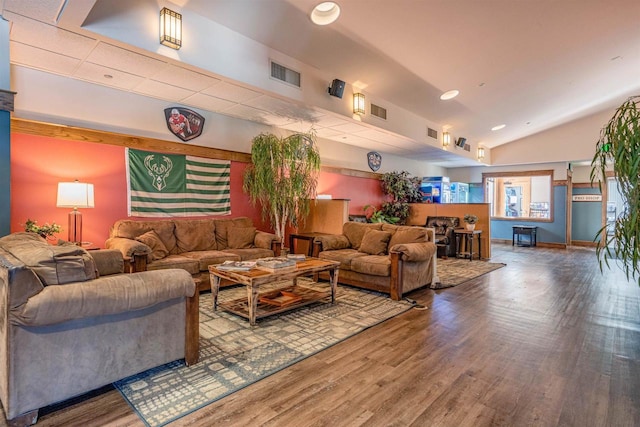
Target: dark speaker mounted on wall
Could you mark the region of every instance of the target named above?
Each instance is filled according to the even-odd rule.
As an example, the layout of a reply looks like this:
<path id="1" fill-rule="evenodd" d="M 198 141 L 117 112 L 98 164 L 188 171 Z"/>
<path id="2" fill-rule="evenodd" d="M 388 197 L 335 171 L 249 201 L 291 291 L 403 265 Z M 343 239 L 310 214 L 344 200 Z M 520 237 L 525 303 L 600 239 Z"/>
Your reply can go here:
<path id="1" fill-rule="evenodd" d="M 455 145 L 461 148 L 465 148 L 464 147 L 466 143 L 466 138 L 462 137 L 459 137 L 456 142 Z"/>
<path id="2" fill-rule="evenodd" d="M 333 96 L 340 98 L 342 98 L 345 86 L 345 82 L 338 79 L 334 79 L 331 84 L 331 85 L 328 89 L 328 93 Z"/>

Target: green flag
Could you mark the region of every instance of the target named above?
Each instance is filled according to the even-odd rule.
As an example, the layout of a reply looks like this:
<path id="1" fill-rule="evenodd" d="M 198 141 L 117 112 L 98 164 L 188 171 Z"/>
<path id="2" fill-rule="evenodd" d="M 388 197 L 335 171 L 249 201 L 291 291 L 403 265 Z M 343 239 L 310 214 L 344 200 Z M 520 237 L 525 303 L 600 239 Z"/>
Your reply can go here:
<path id="1" fill-rule="evenodd" d="M 230 214 L 230 162 L 191 156 L 175 155 L 127 149 L 127 172 L 129 200 L 129 215 L 151 217 L 225 215 Z"/>

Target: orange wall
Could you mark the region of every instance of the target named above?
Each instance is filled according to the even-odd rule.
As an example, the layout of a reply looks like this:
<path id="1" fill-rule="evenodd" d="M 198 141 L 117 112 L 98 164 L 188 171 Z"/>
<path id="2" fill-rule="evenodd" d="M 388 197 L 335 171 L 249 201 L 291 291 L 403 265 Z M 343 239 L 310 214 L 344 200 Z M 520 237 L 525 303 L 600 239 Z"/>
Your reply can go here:
<path id="1" fill-rule="evenodd" d="M 127 190 L 124 147 L 110 145 L 61 140 L 53 138 L 13 133 L 11 139 L 11 232 L 23 231 L 27 218 L 35 220 L 41 225 L 47 222 L 60 224 L 64 230 L 57 237 L 67 239 L 67 216 L 70 208 L 56 208 L 57 183 L 61 181 L 72 181 L 76 179 L 94 184 L 95 198 L 95 209 L 81 209 L 83 216 L 83 241 L 91 242 L 102 248 L 113 223 L 119 219 L 127 218 Z M 363 214 L 362 207 L 367 204 L 381 205 L 383 199 L 379 180 L 346 176 L 339 174 L 322 172 L 319 178 L 318 193 L 331 194 L 335 198 L 350 198 L 350 214 Z M 231 217 L 247 216 L 251 218 L 258 229 L 268 231 L 272 228 L 261 220 L 259 208 L 254 208 L 242 190 L 243 173 L 247 164 L 240 162 L 231 162 Z"/>

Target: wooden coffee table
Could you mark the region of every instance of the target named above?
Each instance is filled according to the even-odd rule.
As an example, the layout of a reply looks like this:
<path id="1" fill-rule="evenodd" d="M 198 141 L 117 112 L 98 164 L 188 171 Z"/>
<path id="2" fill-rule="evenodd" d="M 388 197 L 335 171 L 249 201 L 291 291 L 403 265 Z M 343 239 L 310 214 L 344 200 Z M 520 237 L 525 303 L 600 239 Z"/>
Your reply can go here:
<path id="1" fill-rule="evenodd" d="M 335 303 L 335 295 L 338 278 L 339 262 L 307 257 L 304 261 L 298 261 L 295 268 L 280 272 L 272 272 L 255 268 L 245 271 L 234 271 L 220 270 L 214 265 L 209 267 L 211 287 L 213 299 L 213 310 L 217 310 L 218 304 L 223 309 L 234 313 L 248 319 L 251 326 L 255 325 L 257 319 L 271 315 L 287 311 L 316 302 L 330 296 L 331 303 Z M 221 279 L 247 285 L 247 297 L 218 303 L 218 296 Z M 328 270 L 330 277 L 330 292 L 317 290 L 305 287 L 297 286 L 297 277 L 307 276 Z M 259 296 L 260 286 L 281 280 L 292 280 L 292 285 L 285 286 L 281 289 L 273 290 Z M 259 301 L 262 296 L 263 301 L 269 299 L 270 303 Z M 285 292 L 280 296 L 276 295 L 281 291 Z"/>

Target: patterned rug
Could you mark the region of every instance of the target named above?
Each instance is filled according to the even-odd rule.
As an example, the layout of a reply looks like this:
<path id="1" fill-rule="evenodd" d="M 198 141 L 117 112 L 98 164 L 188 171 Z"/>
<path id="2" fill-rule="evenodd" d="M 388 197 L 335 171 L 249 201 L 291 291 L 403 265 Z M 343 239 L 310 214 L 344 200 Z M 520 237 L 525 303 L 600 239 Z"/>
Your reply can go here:
<path id="1" fill-rule="evenodd" d="M 409 303 L 394 301 L 381 294 L 338 285 L 336 304 L 319 303 L 258 320 L 257 326 L 251 328 L 246 320 L 238 316 L 222 311 L 213 312 L 211 294 L 205 293 L 200 295 L 200 362 L 187 368 L 181 360 L 170 363 L 114 383 L 115 386 L 148 426 L 162 426 L 289 366 L 360 332 L 408 310 L 413 306 Z M 243 285 L 220 290 L 219 301 L 246 296 L 246 289 Z M 310 280 L 299 278 L 298 285 L 310 285 Z M 319 284 L 314 286 L 329 288 L 327 284 Z"/>
<path id="2" fill-rule="evenodd" d="M 439 289 L 451 287 L 459 285 L 467 281 L 495 270 L 503 267 L 507 264 L 499 263 L 493 263 L 485 261 L 450 258 L 446 259 L 438 258 L 437 265 L 437 271 L 440 282 L 430 287 L 433 289 Z"/>

